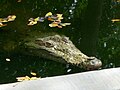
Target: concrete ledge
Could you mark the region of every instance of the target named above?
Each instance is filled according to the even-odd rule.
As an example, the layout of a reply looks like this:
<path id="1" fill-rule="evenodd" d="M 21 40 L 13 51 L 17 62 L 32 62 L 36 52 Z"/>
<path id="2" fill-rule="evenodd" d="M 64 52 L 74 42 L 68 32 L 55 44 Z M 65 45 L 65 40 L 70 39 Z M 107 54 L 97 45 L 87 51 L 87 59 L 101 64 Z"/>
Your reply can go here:
<path id="1" fill-rule="evenodd" d="M 114 68 L 110 69 L 106 69 L 97 71 L 92 71 L 81 73 L 72 74 L 68 75 L 59 76 L 43 78 L 41 79 L 29 81 L 20 82 L 7 84 L 1 84 L 0 86 L 0 90 L 120 90 L 120 68 Z"/>

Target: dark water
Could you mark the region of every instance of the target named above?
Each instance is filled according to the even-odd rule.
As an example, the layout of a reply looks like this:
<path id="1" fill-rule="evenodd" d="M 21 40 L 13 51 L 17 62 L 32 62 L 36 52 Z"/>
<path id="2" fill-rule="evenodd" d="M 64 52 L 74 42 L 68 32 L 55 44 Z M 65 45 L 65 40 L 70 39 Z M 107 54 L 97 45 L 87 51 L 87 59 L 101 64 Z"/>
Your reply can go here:
<path id="1" fill-rule="evenodd" d="M 51 76 L 62 75 L 72 73 L 82 72 L 83 70 L 73 66 L 70 66 L 41 58 L 36 56 L 26 55 L 23 54 L 18 52 L 18 49 L 21 44 L 22 46 L 23 40 L 24 38 L 34 31 L 39 33 L 40 32 L 56 32 L 70 37 L 70 38 L 76 46 L 80 49 L 81 42 L 81 34 L 82 20 L 84 20 L 85 16 L 85 12 L 87 8 L 88 2 L 87 0 L 56 0 L 58 1 L 50 0 L 13 0 L 0 0 L 0 17 L 6 17 L 9 15 L 16 15 L 17 17 L 15 21 L 7 23 L 8 25 L 5 27 L 1 27 L 0 30 L 0 83 L 5 83 L 14 82 L 16 81 L 16 77 L 23 76 L 31 76 L 30 72 L 32 71 L 36 73 L 37 73 L 37 77 L 46 77 Z M 113 2 L 109 0 L 104 0 L 103 4 L 102 13 L 99 30 L 98 33 L 99 33 L 99 37 L 95 37 L 97 38 L 96 53 L 97 54 L 93 55 L 102 60 L 103 64 L 103 68 L 109 68 L 116 67 L 120 66 L 120 60 L 119 62 L 120 52 L 120 47 L 119 41 L 120 43 L 120 37 L 119 22 L 115 23 L 111 23 L 111 19 L 115 18 L 119 18 L 118 14 L 120 5 Z M 43 16 L 50 11 L 54 13 L 62 13 L 64 18 L 63 22 L 70 22 L 72 26 L 68 26 L 61 29 L 57 28 L 51 28 L 48 26 L 48 22 L 40 23 L 31 27 L 27 26 L 28 20 L 29 18 L 34 17 Z M 11 61 L 9 62 L 5 61 L 8 57 Z"/>

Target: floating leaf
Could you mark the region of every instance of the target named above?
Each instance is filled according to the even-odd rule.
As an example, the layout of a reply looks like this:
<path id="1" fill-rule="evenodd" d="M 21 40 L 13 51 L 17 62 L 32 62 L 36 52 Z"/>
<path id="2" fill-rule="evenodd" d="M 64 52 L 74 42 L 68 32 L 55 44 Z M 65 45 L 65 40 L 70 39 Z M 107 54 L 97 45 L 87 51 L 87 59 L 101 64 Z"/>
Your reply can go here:
<path id="1" fill-rule="evenodd" d="M 27 24 L 29 25 L 33 25 L 37 24 L 38 21 L 41 21 L 42 22 L 40 17 L 36 17 L 38 18 L 33 19 L 35 18 L 31 18 L 27 21 L 31 21 Z"/>
<path id="2" fill-rule="evenodd" d="M 6 18 L 0 18 L 0 22 L 5 22 L 14 21 L 16 17 L 15 15 L 10 15 Z"/>
<path id="3" fill-rule="evenodd" d="M 37 74 L 33 72 L 29 72 L 32 74 L 30 75 L 36 76 Z"/>
<path id="4" fill-rule="evenodd" d="M 58 18 L 58 20 L 59 20 L 63 19 L 62 15 L 64 14 L 56 14 Z"/>
<path id="5" fill-rule="evenodd" d="M 71 23 L 60 23 L 61 26 L 71 25 Z"/>
<path id="6" fill-rule="evenodd" d="M 7 18 L 0 18 L 0 22 L 8 22 Z"/>
<path id="7" fill-rule="evenodd" d="M 37 21 L 32 21 L 28 23 L 29 26 L 37 24 Z"/>
<path id="8" fill-rule="evenodd" d="M 0 18 L 0 27 L 6 26 L 8 24 L 2 24 L 5 22 L 14 21 L 16 17 L 15 15 L 10 15 L 6 18 Z"/>
<path id="9" fill-rule="evenodd" d="M 51 27 L 55 27 L 62 28 L 62 26 L 71 25 L 71 23 L 66 23 L 56 22 L 52 22 L 52 23 L 48 25 Z"/>
<path id="10" fill-rule="evenodd" d="M 30 77 L 28 76 L 24 76 L 26 77 L 18 77 L 16 78 L 18 82 L 19 81 L 23 81 L 30 80 Z"/>
<path id="11" fill-rule="evenodd" d="M 58 24 L 60 23 L 58 22 L 54 22 L 48 25 L 51 27 L 55 27 L 62 28 L 62 26 Z"/>
<path id="12" fill-rule="evenodd" d="M 40 17 L 38 17 L 33 20 L 35 21 L 39 21 Z"/>
<path id="13" fill-rule="evenodd" d="M 58 23 L 54 22 L 48 25 L 51 27 L 57 27 L 58 25 Z"/>
<path id="14" fill-rule="evenodd" d="M 120 21 L 120 19 L 113 19 L 111 20 L 113 23 L 116 22 Z"/>
<path id="15" fill-rule="evenodd" d="M 31 77 L 30 80 L 37 80 L 39 78 L 35 77 Z"/>
<path id="16" fill-rule="evenodd" d="M 52 16 L 52 14 L 53 13 L 49 12 L 45 15 L 45 17 Z"/>
<path id="17" fill-rule="evenodd" d="M 10 15 L 7 17 L 8 21 L 14 21 L 16 17 L 15 15 Z"/>
<path id="18" fill-rule="evenodd" d="M 50 21 L 61 21 L 63 19 L 62 15 L 64 14 L 54 14 L 56 15 L 47 16 L 46 18 Z"/>
<path id="19" fill-rule="evenodd" d="M 31 75 L 33 75 L 34 77 L 25 76 L 25 77 L 17 77 L 16 79 L 17 79 L 17 81 L 35 80 L 38 79 L 38 77 L 35 77 L 36 76 L 36 73 L 33 72 L 30 72 Z M 39 78 L 40 78 L 40 77 Z"/>
<path id="20" fill-rule="evenodd" d="M 62 26 L 70 25 L 72 23 L 61 23 L 62 18 L 63 19 L 62 15 L 63 17 L 63 14 L 57 14 L 53 15 L 52 12 L 48 12 L 45 16 L 46 17 L 38 17 L 34 19 L 35 18 L 31 18 L 27 21 L 30 21 L 28 25 L 32 25 L 37 24 L 38 20 L 40 22 L 44 22 L 45 18 L 46 19 L 50 21 L 54 21 L 50 24 L 48 25 L 51 27 L 55 27 L 62 28 Z"/>
<path id="21" fill-rule="evenodd" d="M 33 21 L 34 19 L 35 18 L 31 18 L 27 21 Z"/>
<path id="22" fill-rule="evenodd" d="M 4 23 L 0 22 L 0 27 L 6 26 L 8 24 L 2 24 Z"/>
<path id="23" fill-rule="evenodd" d="M 34 77 L 24 76 L 26 77 L 19 77 L 15 78 L 17 79 L 17 81 L 21 82 L 22 81 L 35 80 L 40 78 Z"/>

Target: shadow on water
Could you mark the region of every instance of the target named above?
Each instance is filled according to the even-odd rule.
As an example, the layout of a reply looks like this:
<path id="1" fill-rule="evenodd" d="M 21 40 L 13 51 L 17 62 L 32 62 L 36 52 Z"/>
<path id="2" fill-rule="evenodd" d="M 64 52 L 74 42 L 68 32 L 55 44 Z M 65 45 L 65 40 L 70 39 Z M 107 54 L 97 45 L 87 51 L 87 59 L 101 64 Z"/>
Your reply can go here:
<path id="1" fill-rule="evenodd" d="M 58 1 L 52 0 L 0 0 L 0 18 L 2 17 L 6 17 L 9 15 L 16 15 L 17 18 L 16 18 L 14 22 L 8 22 L 6 27 L 1 27 L 0 30 L 0 83 L 5 83 L 14 82 L 16 81 L 16 77 L 25 76 L 31 76 L 30 72 L 32 71 L 36 73 L 37 73 L 37 77 L 46 77 L 50 76 L 63 75 L 73 73 L 81 72 L 85 70 L 83 70 L 73 66 L 63 64 L 48 60 L 35 56 L 25 55 L 21 53 L 17 52 L 20 45 L 22 45 L 24 38 L 26 38 L 29 34 L 30 33 L 35 32 L 39 33 L 44 32 L 56 32 L 60 34 L 65 34 L 65 35 L 70 37 L 70 38 L 77 47 L 80 48 L 81 34 L 81 22 L 84 18 L 84 14 L 88 3 L 87 0 L 56 0 Z M 112 17 L 110 16 L 114 15 L 110 13 L 110 7 L 112 3 L 107 1 L 112 1 L 110 0 L 105 0 L 104 4 L 106 5 L 103 9 L 102 19 L 101 21 L 99 35 L 98 47 L 95 48 L 98 48 L 96 55 L 97 57 L 102 59 L 104 64 L 103 68 L 114 67 L 114 64 L 118 66 L 120 66 L 120 62 L 118 65 L 117 61 L 120 54 L 118 54 L 120 49 L 118 46 L 120 44 L 116 43 L 120 40 L 116 39 L 116 42 L 115 38 L 120 36 L 113 35 L 113 29 L 117 27 L 113 28 L 111 22 Z M 36 24 L 38 25 L 30 26 L 30 27 L 26 24 L 28 23 L 28 19 L 32 17 L 35 18 L 39 16 L 43 16 L 50 11 L 54 13 L 62 13 L 64 18 L 64 20 L 63 21 L 72 23 L 71 26 L 65 27 L 61 29 L 57 28 L 51 28 L 48 26 L 48 22 L 40 23 Z M 106 35 L 112 35 L 113 37 L 106 38 L 109 37 Z M 7 57 L 11 61 L 6 61 Z M 107 47 L 104 46 L 106 41 Z M 113 47 L 114 45 L 114 49 L 112 49 Z M 107 19 L 110 18 L 109 20 Z M 111 27 L 108 26 L 110 25 Z M 102 54 L 105 53 L 104 55 Z"/>

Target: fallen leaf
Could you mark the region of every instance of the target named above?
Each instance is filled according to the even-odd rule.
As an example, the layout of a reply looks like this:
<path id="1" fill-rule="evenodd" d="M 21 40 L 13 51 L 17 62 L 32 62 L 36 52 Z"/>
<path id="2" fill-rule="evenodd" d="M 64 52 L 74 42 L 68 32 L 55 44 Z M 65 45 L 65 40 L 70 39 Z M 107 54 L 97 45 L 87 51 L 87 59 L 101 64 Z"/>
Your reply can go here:
<path id="1" fill-rule="evenodd" d="M 18 82 L 19 81 L 23 81 L 30 80 L 30 77 L 28 76 L 24 76 L 26 77 L 18 77 L 16 78 Z"/>
<path id="2" fill-rule="evenodd" d="M 37 80 L 39 78 L 35 77 L 31 77 L 30 80 Z"/>
<path id="3" fill-rule="evenodd" d="M 7 24 L 2 24 L 4 23 L 0 22 L 0 27 L 7 26 Z"/>
<path id="4" fill-rule="evenodd" d="M 7 19 L 8 18 L 0 18 L 0 22 L 8 22 Z"/>
<path id="5" fill-rule="evenodd" d="M 58 23 L 54 22 L 48 25 L 51 27 L 57 27 L 58 25 Z"/>
<path id="6" fill-rule="evenodd" d="M 53 13 L 49 12 L 45 15 L 45 17 L 52 16 L 52 14 Z"/>
<path id="7" fill-rule="evenodd" d="M 27 21 L 33 21 L 34 19 L 35 18 L 31 18 Z"/>
<path id="8" fill-rule="evenodd" d="M 37 24 L 37 23 L 40 19 L 40 17 L 36 17 L 38 18 L 33 19 L 35 18 L 31 18 L 27 21 L 31 21 L 27 24 L 29 25 L 33 25 Z"/>
<path id="9" fill-rule="evenodd" d="M 37 74 L 33 72 L 30 72 L 31 75 L 36 76 Z"/>
<path id="10" fill-rule="evenodd" d="M 29 26 L 37 24 L 37 21 L 32 21 L 28 23 Z"/>
<path id="11" fill-rule="evenodd" d="M 120 21 L 120 19 L 113 19 L 111 20 L 113 23 L 116 22 Z"/>
<path id="12" fill-rule="evenodd" d="M 62 15 L 64 14 L 56 14 L 58 18 L 58 20 L 59 20 L 63 19 Z"/>
<path id="13" fill-rule="evenodd" d="M 63 14 L 57 14 L 53 15 L 52 12 L 48 12 L 45 16 L 46 17 L 38 17 L 34 19 L 35 18 L 31 18 L 27 21 L 30 21 L 28 25 L 32 25 L 37 24 L 38 20 L 40 22 L 44 22 L 45 18 L 46 19 L 50 21 L 54 21 L 50 24 L 48 25 L 51 27 L 55 27 L 62 28 L 62 26 L 71 25 L 71 23 L 61 23 L 62 18 L 63 19 L 62 15 L 63 17 Z"/>
<path id="14" fill-rule="evenodd" d="M 18 79 L 16 80 L 20 82 L 24 81 L 35 80 L 41 78 L 39 77 L 40 78 L 34 77 L 24 76 L 26 77 L 19 77 L 15 78 Z"/>
<path id="15" fill-rule="evenodd" d="M 33 20 L 35 21 L 39 21 L 40 17 L 38 17 Z"/>
<path id="16" fill-rule="evenodd" d="M 71 25 L 71 23 L 60 23 L 61 26 Z"/>
<path id="17" fill-rule="evenodd" d="M 16 17 L 15 15 L 10 15 L 7 17 L 8 21 L 14 21 Z"/>

